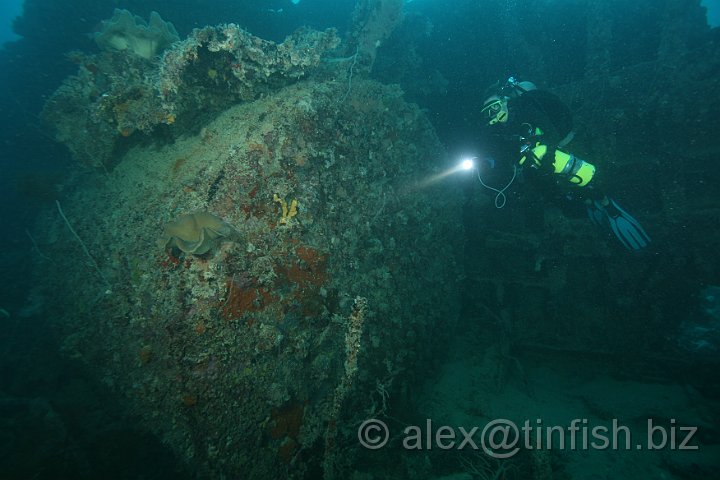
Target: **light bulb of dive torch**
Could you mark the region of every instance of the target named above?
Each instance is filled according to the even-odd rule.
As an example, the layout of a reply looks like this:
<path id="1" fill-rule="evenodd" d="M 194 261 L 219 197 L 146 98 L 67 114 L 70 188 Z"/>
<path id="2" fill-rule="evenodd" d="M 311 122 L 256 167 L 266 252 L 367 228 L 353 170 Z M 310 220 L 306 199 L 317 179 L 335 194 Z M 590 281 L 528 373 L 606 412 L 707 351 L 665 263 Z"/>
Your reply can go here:
<path id="1" fill-rule="evenodd" d="M 460 164 L 460 169 L 468 171 L 468 170 L 472 170 L 475 166 L 475 164 L 474 159 L 470 158 L 463 160 Z"/>

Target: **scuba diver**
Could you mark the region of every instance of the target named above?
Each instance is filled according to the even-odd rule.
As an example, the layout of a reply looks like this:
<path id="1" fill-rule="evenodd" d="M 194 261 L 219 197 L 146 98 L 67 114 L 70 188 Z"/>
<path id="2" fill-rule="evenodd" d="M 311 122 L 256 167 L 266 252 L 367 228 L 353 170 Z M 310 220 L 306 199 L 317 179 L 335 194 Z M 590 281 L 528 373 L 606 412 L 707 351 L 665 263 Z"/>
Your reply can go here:
<path id="1" fill-rule="evenodd" d="M 593 180 L 596 168 L 586 161 L 573 155 L 563 149 L 574 137 L 572 116 L 568 107 L 554 94 L 539 89 L 530 81 L 519 81 L 511 76 L 503 86 L 495 85 L 493 94 L 486 98 L 481 114 L 491 138 L 483 139 L 509 152 L 514 152 L 513 179 L 501 190 L 490 187 L 484 183 L 478 171 L 478 178 L 484 186 L 496 192 L 496 207 L 501 208 L 505 201 L 504 191 L 511 185 L 519 168 L 547 172 L 556 182 L 573 188 L 573 194 L 584 201 L 590 219 L 596 224 L 608 227 L 619 241 L 629 250 L 641 250 L 650 243 L 650 238 L 638 221 L 625 210 L 613 199 L 602 193 Z M 494 160 L 488 156 L 488 160 L 494 167 Z"/>

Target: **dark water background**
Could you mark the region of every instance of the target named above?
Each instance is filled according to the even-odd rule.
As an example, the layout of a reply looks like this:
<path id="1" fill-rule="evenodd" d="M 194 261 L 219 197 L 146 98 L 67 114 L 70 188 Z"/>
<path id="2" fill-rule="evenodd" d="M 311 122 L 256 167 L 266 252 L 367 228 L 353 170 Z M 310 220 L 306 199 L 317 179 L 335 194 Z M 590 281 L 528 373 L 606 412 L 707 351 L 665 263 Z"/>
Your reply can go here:
<path id="1" fill-rule="evenodd" d="M 195 27 L 233 22 L 260 37 L 278 41 L 302 25 L 318 28 L 336 27 L 342 34 L 350 26 L 354 0 L 304 0 L 294 6 L 289 0 L 195 1 L 26 0 L 24 14 L 13 23 L 20 40 L 5 44 L 0 51 L 0 224 L 4 233 L 0 258 L 0 307 L 13 314 L 11 319 L 0 318 L 0 430 L 0 479 L 5 478 L 1 464 L 4 460 L 14 464 L 41 459 L 49 464 L 46 471 L 65 473 L 70 478 L 177 478 L 170 467 L 174 459 L 154 439 L 134 429 L 112 396 L 75 362 L 58 355 L 56 343 L 42 322 L 51 320 L 52 308 L 45 308 L 46 318 L 23 322 L 23 313 L 34 307 L 27 267 L 32 245 L 28 233 L 39 210 L 53 204 L 73 164 L 67 149 L 53 140 L 51 132 L 38 116 L 46 99 L 76 67 L 63 56 L 72 49 L 93 52 L 97 49 L 89 34 L 117 8 L 125 8 L 146 19 L 153 9 L 175 25 L 182 39 Z M 382 82 L 408 84 L 408 97 L 425 108 L 448 151 L 458 153 L 477 148 L 477 113 L 483 101 L 485 88 L 496 80 L 513 75 L 534 80 L 539 72 L 527 71 L 527 52 L 509 50 L 513 38 L 524 35 L 529 42 L 539 43 L 552 68 L 540 74 L 545 85 L 556 88 L 581 79 L 588 68 L 584 55 L 587 24 L 574 2 L 539 2 L 531 0 L 461 0 L 445 1 L 417 0 L 410 2 L 403 40 L 388 44 L 379 57 L 375 75 Z M 646 61 L 654 55 L 656 46 L 655 29 L 638 30 L 636 21 L 615 25 L 613 44 L 607 45 L 617 70 Z M 392 68 L 393 48 L 404 49 L 403 41 L 414 41 L 429 75 L 437 69 L 448 82 L 445 95 L 425 94 L 411 88 L 412 80 Z M 58 413 L 76 445 L 46 443 L 45 439 L 58 437 L 33 428 L 45 423 L 33 421 L 51 411 Z M 643 14 L 629 2 L 616 2 L 617 8 L 626 9 L 629 20 Z M 688 311 L 699 306 L 688 303 L 679 307 Z M 13 402 L 10 398 L 35 399 L 29 402 Z M 8 438 L 21 441 L 8 446 Z"/>

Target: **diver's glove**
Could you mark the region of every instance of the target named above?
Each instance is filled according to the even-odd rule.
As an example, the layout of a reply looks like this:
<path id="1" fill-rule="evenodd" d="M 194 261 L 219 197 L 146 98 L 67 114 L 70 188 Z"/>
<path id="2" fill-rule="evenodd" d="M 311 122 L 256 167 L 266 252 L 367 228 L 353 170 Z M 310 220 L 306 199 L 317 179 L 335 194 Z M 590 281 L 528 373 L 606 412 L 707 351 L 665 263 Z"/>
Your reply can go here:
<path id="1" fill-rule="evenodd" d="M 599 225 L 608 225 L 614 234 L 627 249 L 632 250 L 639 250 L 648 246 L 651 240 L 638 221 L 622 208 L 621 208 L 613 199 L 605 199 L 603 202 L 595 200 L 588 208 L 588 213 L 592 221 Z"/>

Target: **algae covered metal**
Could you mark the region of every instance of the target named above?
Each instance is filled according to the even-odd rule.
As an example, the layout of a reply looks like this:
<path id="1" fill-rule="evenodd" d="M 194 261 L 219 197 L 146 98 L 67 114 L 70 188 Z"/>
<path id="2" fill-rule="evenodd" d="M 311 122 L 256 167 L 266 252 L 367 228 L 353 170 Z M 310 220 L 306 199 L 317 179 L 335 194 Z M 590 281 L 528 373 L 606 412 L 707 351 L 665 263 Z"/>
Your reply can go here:
<path id="1" fill-rule="evenodd" d="M 359 449 L 353 426 L 369 416 L 383 414 L 386 397 L 407 395 L 410 382 L 457 323 L 462 272 L 456 258 L 462 251 L 459 189 L 452 179 L 430 185 L 424 180 L 442 168 L 446 158 L 432 127 L 418 106 L 406 102 L 398 87 L 383 85 L 363 77 L 349 78 L 348 61 L 320 62 L 319 53 L 334 42 L 330 33 L 307 32 L 278 46 L 269 60 L 235 55 L 238 40 L 267 52 L 268 42 L 246 38 L 234 26 L 199 29 L 189 39 L 168 48 L 161 60 L 138 77 L 138 95 L 130 98 L 119 82 L 106 84 L 111 99 L 80 94 L 98 86 L 99 73 L 92 73 L 89 62 L 51 99 L 45 112 L 61 132 L 69 133 L 71 119 L 93 123 L 109 146 L 122 139 L 120 110 L 126 119 L 147 116 L 155 122 L 143 140 L 109 148 L 94 166 L 103 166 L 92 178 L 82 180 L 61 200 L 65 213 L 110 285 L 107 289 L 53 210 L 41 220 L 52 265 L 43 265 L 41 283 L 59 307 L 56 324 L 66 354 L 83 360 L 196 474 L 218 478 L 346 478 Z M 60 134 L 75 153 L 93 149 L 89 136 L 70 139 Z M 270 70 L 238 78 L 238 59 L 246 73 L 255 60 Z M 108 68 L 117 52 L 105 52 L 94 66 Z M 202 101 L 213 102 L 213 116 L 197 113 Z M 147 71 L 160 72 L 160 83 L 147 84 Z M 174 88 L 152 90 L 170 77 Z M 81 152 L 77 160 L 92 165 Z M 146 62 L 129 56 L 123 62 Z M 308 49 L 307 38 L 318 40 Z"/>

